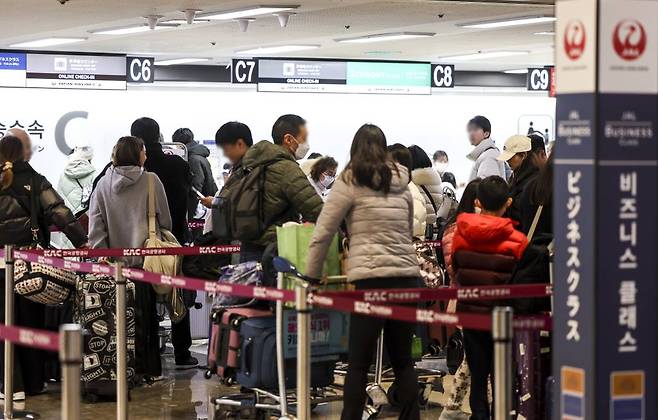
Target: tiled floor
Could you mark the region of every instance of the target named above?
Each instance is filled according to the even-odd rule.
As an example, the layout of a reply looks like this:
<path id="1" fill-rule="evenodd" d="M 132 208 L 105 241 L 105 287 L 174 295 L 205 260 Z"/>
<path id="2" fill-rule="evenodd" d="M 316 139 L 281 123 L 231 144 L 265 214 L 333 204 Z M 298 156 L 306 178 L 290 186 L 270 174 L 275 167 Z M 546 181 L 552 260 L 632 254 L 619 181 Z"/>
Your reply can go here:
<path id="1" fill-rule="evenodd" d="M 166 379 L 151 386 L 142 387 L 132 391 L 129 413 L 131 419 L 195 420 L 208 418 L 208 399 L 212 396 L 221 396 L 237 393 L 240 389 L 222 387 L 215 378 L 207 381 L 204 377 L 204 371 L 200 369 L 181 371 L 174 370 L 172 356 L 165 356 L 165 373 Z M 47 394 L 30 398 L 24 403 L 17 403 L 15 408 L 29 410 L 39 413 L 42 419 L 55 420 L 61 419 L 59 385 L 51 385 Z M 115 418 L 115 403 L 86 404 L 82 403 L 82 420 L 101 420 Z M 340 419 L 341 403 L 339 402 L 317 407 L 312 418 L 320 420 Z M 434 391 L 429 409 L 423 411 L 422 419 L 438 419 L 441 410 L 439 404 L 444 398 L 443 394 Z M 398 418 L 395 412 L 385 410 L 378 418 L 387 420 Z M 452 381 L 445 377 L 444 382 L 448 387 Z"/>

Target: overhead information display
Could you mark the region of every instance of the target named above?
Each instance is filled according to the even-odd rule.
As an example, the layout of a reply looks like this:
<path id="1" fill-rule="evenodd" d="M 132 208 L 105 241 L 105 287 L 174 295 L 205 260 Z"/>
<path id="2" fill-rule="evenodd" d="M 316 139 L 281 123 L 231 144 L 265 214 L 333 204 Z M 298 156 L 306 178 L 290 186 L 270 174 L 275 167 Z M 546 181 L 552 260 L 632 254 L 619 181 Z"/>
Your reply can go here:
<path id="1" fill-rule="evenodd" d="M 0 52 L 0 86 L 13 87 L 25 87 L 26 79 L 26 56 L 24 53 L 8 52 Z"/>
<path id="2" fill-rule="evenodd" d="M 431 67 L 430 63 L 361 61 L 313 60 L 258 59 L 258 90 L 264 92 L 309 92 L 332 93 L 364 93 L 387 94 L 431 94 Z"/>
<path id="3" fill-rule="evenodd" d="M 75 55 L 41 54 L 27 53 L 26 87 L 45 88 L 78 89 L 126 90 L 126 57 L 121 55 Z"/>

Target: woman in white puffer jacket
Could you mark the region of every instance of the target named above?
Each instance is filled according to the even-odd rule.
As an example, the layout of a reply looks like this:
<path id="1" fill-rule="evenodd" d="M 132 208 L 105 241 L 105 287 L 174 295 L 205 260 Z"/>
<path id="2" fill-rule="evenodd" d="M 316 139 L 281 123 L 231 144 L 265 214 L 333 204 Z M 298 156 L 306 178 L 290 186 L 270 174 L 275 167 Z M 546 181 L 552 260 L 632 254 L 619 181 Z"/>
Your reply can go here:
<path id="1" fill-rule="evenodd" d="M 93 152 L 91 147 L 86 146 L 82 147 L 76 147 L 68 158 L 66 166 L 59 180 L 57 190 L 63 197 L 67 206 L 75 214 L 83 210 L 88 201 L 96 171 L 91 162 L 93 158 Z"/>
<path id="2" fill-rule="evenodd" d="M 437 212 L 441 207 L 443 202 L 442 181 L 440 175 L 433 169 L 431 160 L 424 150 L 418 146 L 414 145 L 409 147 L 412 159 L 412 170 L 411 175 L 413 183 L 421 193 L 424 200 L 426 211 L 426 226 L 434 226 L 437 222 Z"/>
<path id="3" fill-rule="evenodd" d="M 409 178 L 409 187 L 413 200 L 413 237 L 419 239 L 425 239 L 427 222 L 428 217 L 427 210 L 427 204 L 424 193 Z M 400 143 L 392 144 L 387 149 L 392 160 L 408 169 L 408 172 L 411 173 L 412 167 L 412 157 L 409 149 Z"/>

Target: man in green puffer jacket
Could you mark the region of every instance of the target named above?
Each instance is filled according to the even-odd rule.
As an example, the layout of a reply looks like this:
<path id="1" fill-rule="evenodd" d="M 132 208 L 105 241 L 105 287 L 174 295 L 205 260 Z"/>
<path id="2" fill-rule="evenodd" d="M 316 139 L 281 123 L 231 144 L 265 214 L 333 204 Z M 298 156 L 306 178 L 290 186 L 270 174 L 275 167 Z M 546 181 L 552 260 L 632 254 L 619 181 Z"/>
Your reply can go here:
<path id="1" fill-rule="evenodd" d="M 305 157 L 309 149 L 307 137 L 306 121 L 297 115 L 282 115 L 275 123 L 272 130 L 272 136 L 274 143 L 267 141 L 261 141 L 250 148 L 245 155 L 242 162 L 243 167 L 250 168 L 266 165 L 264 209 L 270 225 L 261 238 L 251 243 L 242 243 L 242 248 L 240 256 L 241 261 L 261 260 L 263 252 L 267 246 L 276 241 L 276 227 L 290 221 L 302 221 L 315 222 L 320 214 L 323 203 L 321 199 L 302 171 L 297 162 Z"/>

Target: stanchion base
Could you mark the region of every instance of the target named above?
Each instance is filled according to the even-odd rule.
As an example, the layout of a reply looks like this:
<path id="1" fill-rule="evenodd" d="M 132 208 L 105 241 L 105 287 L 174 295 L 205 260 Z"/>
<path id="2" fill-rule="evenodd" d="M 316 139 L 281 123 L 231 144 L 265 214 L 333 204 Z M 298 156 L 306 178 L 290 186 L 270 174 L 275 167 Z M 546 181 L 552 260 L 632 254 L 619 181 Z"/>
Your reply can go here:
<path id="1" fill-rule="evenodd" d="M 18 410 L 14 410 L 11 419 L 17 420 L 24 419 L 39 419 L 41 418 L 39 414 L 37 413 L 25 411 Z M 5 419 L 4 414 L 0 412 L 0 419 Z"/>

